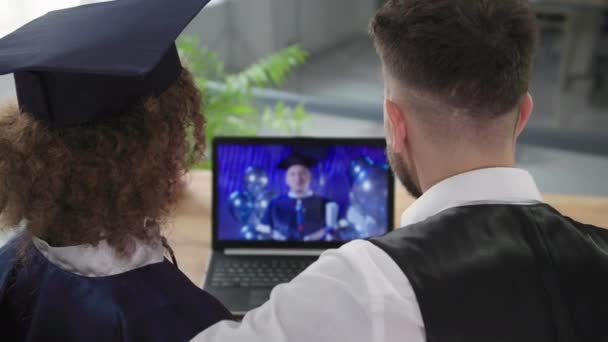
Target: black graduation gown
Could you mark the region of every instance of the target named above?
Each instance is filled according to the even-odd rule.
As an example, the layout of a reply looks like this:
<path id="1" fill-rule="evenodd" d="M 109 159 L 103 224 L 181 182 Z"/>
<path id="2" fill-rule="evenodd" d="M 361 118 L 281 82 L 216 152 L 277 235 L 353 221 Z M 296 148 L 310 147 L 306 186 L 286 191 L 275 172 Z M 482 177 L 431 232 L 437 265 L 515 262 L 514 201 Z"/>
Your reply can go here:
<path id="1" fill-rule="evenodd" d="M 214 298 L 196 286 L 169 261 L 150 265 L 118 275 L 95 278 L 84 277 L 67 272 L 51 263 L 29 242 L 19 237 L 0 249 L 0 340 L 9 341 L 187 341 L 211 325 L 221 320 L 232 319 L 231 313 Z"/>
<path id="2" fill-rule="evenodd" d="M 262 219 L 262 223 L 269 226 L 283 235 L 289 240 L 300 241 L 306 236 L 316 232 L 321 229 L 325 228 L 325 210 L 326 204 L 330 202 L 328 199 L 317 195 L 313 195 L 300 200 L 292 198 L 286 195 L 281 195 L 271 201 L 265 215 Z M 298 201 L 301 201 L 302 205 L 301 212 L 298 214 Z"/>

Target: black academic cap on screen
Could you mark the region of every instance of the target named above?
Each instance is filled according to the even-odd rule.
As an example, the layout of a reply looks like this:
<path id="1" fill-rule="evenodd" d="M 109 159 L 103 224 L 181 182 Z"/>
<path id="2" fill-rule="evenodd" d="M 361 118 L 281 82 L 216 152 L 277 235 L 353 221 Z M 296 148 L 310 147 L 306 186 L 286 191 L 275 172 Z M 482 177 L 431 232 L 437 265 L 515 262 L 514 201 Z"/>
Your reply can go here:
<path id="1" fill-rule="evenodd" d="M 145 96 L 157 96 L 166 90 L 180 77 L 182 69 L 175 42 L 180 33 L 210 0 L 115 0 L 54 11 L 32 21 L 0 40 L 0 75 L 14 73 L 18 99 L 21 109 L 53 127 L 62 127 L 99 122 L 115 117 Z"/>
<path id="2" fill-rule="evenodd" d="M 293 153 L 281 161 L 278 165 L 279 169 L 284 169 L 284 170 L 288 169 L 292 166 L 297 165 L 301 165 L 310 168 L 318 163 L 318 160 L 311 157 L 306 156 L 300 153 Z"/>

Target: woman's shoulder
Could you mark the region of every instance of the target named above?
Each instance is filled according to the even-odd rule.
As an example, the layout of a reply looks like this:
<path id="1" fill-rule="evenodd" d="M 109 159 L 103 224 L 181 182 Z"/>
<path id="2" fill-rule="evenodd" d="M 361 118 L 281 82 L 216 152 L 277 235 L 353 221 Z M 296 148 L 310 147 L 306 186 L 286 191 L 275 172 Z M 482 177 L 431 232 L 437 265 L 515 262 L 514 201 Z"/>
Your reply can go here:
<path id="1" fill-rule="evenodd" d="M 4 240 L 2 245 L 0 247 L 0 293 L 3 284 L 8 276 L 17 265 L 20 259 L 22 259 L 27 253 L 27 249 L 31 247 L 31 243 L 24 233 L 20 233 L 16 234 L 12 234 Z"/>
<path id="2" fill-rule="evenodd" d="M 13 242 L 0 249 L 0 276 L 4 285 L 0 287 L 0 311 L 12 311 L 24 313 L 27 317 L 44 317 L 44 320 L 32 320 L 22 327 L 30 334 L 41 336 L 55 333 L 57 325 L 62 327 L 62 336 L 54 336 L 62 340 L 68 336 L 90 336 L 93 341 L 102 336 L 121 341 L 162 340 L 188 340 L 204 329 L 222 320 L 233 319 L 227 309 L 217 300 L 194 284 L 168 260 L 115 275 L 104 277 L 85 277 L 70 273 L 52 264 L 36 253 L 36 248 L 29 248 L 21 260 L 18 243 Z"/>
<path id="3" fill-rule="evenodd" d="M 190 338 L 210 326 L 220 321 L 234 319 L 229 311 L 214 297 L 194 284 L 170 262 L 166 260 L 162 263 L 151 265 L 104 280 L 104 295 L 115 305 L 115 309 L 123 313 L 121 325 L 131 327 L 132 340 L 147 340 L 151 337 L 165 336 L 167 340 L 178 340 L 175 336 L 186 336 Z"/>
<path id="4" fill-rule="evenodd" d="M 180 336 L 189 339 L 199 332 L 220 321 L 234 319 L 229 311 L 215 298 L 191 282 L 175 265 L 166 260 L 164 262 L 150 265 L 118 275 L 103 279 L 93 280 L 92 287 L 98 287 L 99 292 L 106 303 L 112 303 L 114 311 L 120 313 L 120 326 L 128 327 L 127 332 L 132 335 L 127 340 L 139 341 L 144 340 L 180 340 Z M 91 305 L 100 305 L 104 309 L 105 303 L 95 302 Z"/>

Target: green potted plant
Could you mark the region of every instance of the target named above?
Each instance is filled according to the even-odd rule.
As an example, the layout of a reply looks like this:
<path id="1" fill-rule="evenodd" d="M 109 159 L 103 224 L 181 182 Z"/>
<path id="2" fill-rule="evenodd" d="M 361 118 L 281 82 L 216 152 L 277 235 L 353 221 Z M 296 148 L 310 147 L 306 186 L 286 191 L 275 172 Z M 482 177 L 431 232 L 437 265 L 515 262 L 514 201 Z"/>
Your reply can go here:
<path id="1" fill-rule="evenodd" d="M 273 108 L 260 108 L 254 104 L 253 89 L 258 88 L 278 87 L 284 84 L 296 68 L 304 64 L 308 58 L 308 54 L 304 49 L 297 45 L 290 46 L 260 60 L 236 74 L 226 72 L 224 64 L 218 57 L 217 53 L 201 46 L 198 38 L 191 36 L 184 36 L 179 39 L 177 45 L 182 59 L 192 72 L 196 82 L 204 97 L 204 106 L 202 110 L 207 121 L 206 130 L 208 147 L 215 136 L 224 135 L 238 136 L 247 135 L 257 135 L 263 128 L 293 134 L 300 134 L 303 122 L 309 118 L 303 106 L 290 107 L 279 101 Z M 212 159 L 210 155 L 198 168 L 210 169 Z M 210 81 L 221 82 L 221 87 L 212 87 Z"/>

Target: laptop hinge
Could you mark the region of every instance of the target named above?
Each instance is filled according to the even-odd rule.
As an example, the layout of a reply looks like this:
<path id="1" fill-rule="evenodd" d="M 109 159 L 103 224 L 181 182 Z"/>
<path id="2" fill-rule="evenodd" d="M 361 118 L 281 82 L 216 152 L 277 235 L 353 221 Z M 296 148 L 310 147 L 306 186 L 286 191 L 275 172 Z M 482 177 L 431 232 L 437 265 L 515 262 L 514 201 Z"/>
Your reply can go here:
<path id="1" fill-rule="evenodd" d="M 327 249 L 269 249 L 257 248 L 253 249 L 241 248 L 227 248 L 224 250 L 224 254 L 229 255 L 272 255 L 295 256 L 320 256 Z"/>

